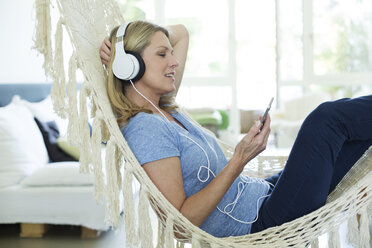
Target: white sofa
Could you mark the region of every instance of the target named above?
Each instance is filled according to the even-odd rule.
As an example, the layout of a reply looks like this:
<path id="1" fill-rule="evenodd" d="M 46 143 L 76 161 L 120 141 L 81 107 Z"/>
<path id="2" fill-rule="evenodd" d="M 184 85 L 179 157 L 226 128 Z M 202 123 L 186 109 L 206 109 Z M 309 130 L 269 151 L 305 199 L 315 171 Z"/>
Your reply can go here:
<path id="1" fill-rule="evenodd" d="M 298 98 L 297 98 L 284 102 L 281 108 L 277 110 L 272 112 L 271 116 L 272 120 L 271 123 L 271 127 L 272 133 L 275 133 L 276 137 L 276 144 L 278 148 L 291 148 L 297 136 L 297 134 L 301 126 L 307 115 L 319 105 L 323 102 L 330 100 L 330 98 L 328 95 L 319 93 L 311 93 Z"/>
<path id="2" fill-rule="evenodd" d="M 67 122 L 59 118 L 53 113 L 51 100 L 48 96 L 50 91 L 50 84 L 25 84 L 21 85 L 5 84 L 0 84 L 0 220 L 0 224 L 19 223 L 78 225 L 91 229 L 101 231 L 110 228 L 105 224 L 104 207 L 97 204 L 94 198 L 92 175 L 79 174 L 79 163 L 71 161 L 67 162 L 49 163 L 49 158 L 42 134 L 34 120 L 34 116 L 43 121 L 55 120 L 62 133 L 66 132 Z"/>

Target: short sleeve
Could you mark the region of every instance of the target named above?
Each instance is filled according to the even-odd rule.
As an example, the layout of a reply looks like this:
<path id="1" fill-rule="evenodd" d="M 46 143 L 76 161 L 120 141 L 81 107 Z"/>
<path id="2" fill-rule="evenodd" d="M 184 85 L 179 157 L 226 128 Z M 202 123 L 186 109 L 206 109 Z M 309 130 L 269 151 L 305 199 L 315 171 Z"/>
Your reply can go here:
<path id="1" fill-rule="evenodd" d="M 155 115 L 144 113 L 140 113 L 131 118 L 131 119 L 127 126 L 121 129 L 122 132 L 127 142 L 140 164 L 142 165 L 149 162 L 171 157 L 180 156 L 178 140 L 170 128 L 169 123 L 160 119 L 161 117 Z"/>

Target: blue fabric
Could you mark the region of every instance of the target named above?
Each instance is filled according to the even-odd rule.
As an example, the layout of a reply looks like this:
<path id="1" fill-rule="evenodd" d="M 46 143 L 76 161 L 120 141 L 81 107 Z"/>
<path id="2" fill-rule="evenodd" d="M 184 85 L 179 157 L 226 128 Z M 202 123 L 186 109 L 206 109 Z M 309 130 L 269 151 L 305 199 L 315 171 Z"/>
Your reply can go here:
<path id="1" fill-rule="evenodd" d="M 251 232 L 257 232 L 273 226 L 277 226 L 307 214 L 324 205 L 328 195 L 354 164 L 372 144 L 372 95 L 353 99 L 343 99 L 336 101 L 323 103 L 306 118 L 299 132 L 285 167 L 283 171 L 267 180 L 275 185 L 270 197 L 266 198 L 260 210 L 258 221 L 253 224 Z"/>
<path id="2" fill-rule="evenodd" d="M 14 95 L 19 95 L 21 98 L 31 102 L 37 102 L 41 101 L 47 97 L 50 93 L 51 85 L 50 83 L 36 83 L 34 84 L 0 84 L 0 107 L 5 106 L 10 103 Z"/>
<path id="3" fill-rule="evenodd" d="M 228 161 L 219 145 L 214 137 L 203 131 L 195 125 L 181 113 L 175 113 L 171 115 L 186 128 L 181 127 L 177 123 L 164 120 L 164 118 L 155 114 L 140 113 L 131 118 L 129 123 L 121 129 L 121 130 L 131 149 L 141 165 L 152 161 L 175 156 L 180 158 L 185 194 L 188 197 L 196 193 L 208 185 L 212 180 L 224 167 Z M 265 196 L 269 190 L 269 186 L 265 181 L 241 176 L 236 179 L 221 201 L 218 205 L 219 209 L 229 213 L 229 215 L 223 213 L 216 208 L 201 226 L 201 229 L 217 237 L 221 237 L 241 235 L 250 233 L 251 224 L 244 224 L 237 221 L 233 218 L 244 221 L 253 221 L 256 217 L 259 208 L 263 201 L 260 197 Z M 239 192 L 241 194 L 234 207 L 233 204 L 237 197 Z M 209 159 L 211 172 L 206 169 L 208 166 Z M 198 173 L 200 167 L 200 174 L 198 180 Z"/>
<path id="4" fill-rule="evenodd" d="M 50 83 L 24 83 L 20 84 L 16 83 L 9 84 L 0 84 L 0 107 L 5 106 L 10 103 L 14 95 L 19 95 L 21 98 L 30 102 L 39 102 L 45 99 L 50 93 L 51 88 L 52 84 Z M 82 83 L 77 83 L 77 89 L 81 89 Z M 67 86 L 66 91 L 67 93 Z"/>

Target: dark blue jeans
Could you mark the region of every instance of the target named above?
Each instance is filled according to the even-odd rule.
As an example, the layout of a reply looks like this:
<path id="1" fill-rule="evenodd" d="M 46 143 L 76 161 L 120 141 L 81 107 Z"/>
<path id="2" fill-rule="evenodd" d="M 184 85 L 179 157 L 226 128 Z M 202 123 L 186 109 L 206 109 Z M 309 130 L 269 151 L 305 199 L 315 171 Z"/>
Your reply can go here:
<path id="1" fill-rule="evenodd" d="M 301 127 L 286 164 L 282 171 L 266 180 L 275 185 L 270 196 L 266 198 L 260 210 L 258 219 L 252 226 L 252 233 L 261 231 L 267 228 L 280 225 L 312 212 L 325 204 L 327 196 L 336 186 L 353 165 L 372 144 L 372 95 L 353 99 L 343 99 L 332 102 L 321 103 L 305 120 Z"/>

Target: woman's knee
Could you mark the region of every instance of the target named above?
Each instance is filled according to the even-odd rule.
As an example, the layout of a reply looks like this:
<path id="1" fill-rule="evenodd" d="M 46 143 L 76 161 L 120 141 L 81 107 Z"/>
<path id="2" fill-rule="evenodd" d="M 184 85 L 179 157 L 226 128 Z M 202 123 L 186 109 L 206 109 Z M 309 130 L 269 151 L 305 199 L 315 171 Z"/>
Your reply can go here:
<path id="1" fill-rule="evenodd" d="M 302 129 L 307 131 L 314 134 L 316 132 L 325 130 L 327 127 L 336 125 L 339 121 L 339 116 L 338 116 L 340 105 L 338 102 L 324 102 L 317 107 L 307 116 L 302 125 Z"/>
<path id="2" fill-rule="evenodd" d="M 342 108 L 343 102 L 341 101 L 330 101 L 322 103 L 310 113 L 307 119 L 309 119 L 313 122 L 322 122 L 322 123 L 326 122 L 330 120 L 334 120 L 333 121 L 338 119 L 337 117 L 340 112 Z"/>

